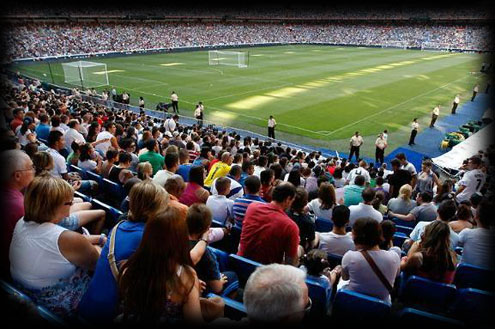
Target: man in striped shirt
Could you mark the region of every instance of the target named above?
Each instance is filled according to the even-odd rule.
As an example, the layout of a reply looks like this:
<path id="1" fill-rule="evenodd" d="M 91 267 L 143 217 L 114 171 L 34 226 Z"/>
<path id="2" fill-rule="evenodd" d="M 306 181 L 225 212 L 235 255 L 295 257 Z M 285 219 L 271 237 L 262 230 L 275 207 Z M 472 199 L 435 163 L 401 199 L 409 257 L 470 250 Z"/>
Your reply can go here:
<path id="1" fill-rule="evenodd" d="M 242 223 L 244 219 L 245 214 L 249 205 L 254 202 L 261 203 L 267 203 L 259 196 L 259 192 L 261 185 L 260 179 L 256 175 L 252 175 L 247 177 L 245 181 L 245 192 L 244 196 L 238 198 L 234 201 L 233 210 L 235 223 L 235 227 L 242 228 Z"/>

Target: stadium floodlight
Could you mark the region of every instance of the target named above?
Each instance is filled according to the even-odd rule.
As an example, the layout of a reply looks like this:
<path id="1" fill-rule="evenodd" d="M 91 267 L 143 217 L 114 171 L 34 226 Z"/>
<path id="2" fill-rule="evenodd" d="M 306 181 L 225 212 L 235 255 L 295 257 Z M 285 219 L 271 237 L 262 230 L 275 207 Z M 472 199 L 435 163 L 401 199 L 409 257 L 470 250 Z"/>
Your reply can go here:
<path id="1" fill-rule="evenodd" d="M 449 43 L 435 42 L 429 41 L 425 41 L 427 42 L 422 42 L 421 46 L 421 50 L 429 50 L 440 51 L 438 50 L 448 51 L 453 48 L 451 44 Z"/>
<path id="2" fill-rule="evenodd" d="M 398 48 L 407 49 L 408 45 L 408 41 L 404 40 L 388 40 L 390 41 L 386 41 L 382 44 L 382 48 Z"/>
<path id="3" fill-rule="evenodd" d="M 62 63 L 64 74 L 64 82 L 68 84 L 80 86 L 82 88 L 88 88 L 99 87 L 109 85 L 107 67 L 107 65 L 103 63 L 92 62 L 86 61 L 78 61 L 76 62 Z"/>
<path id="4" fill-rule="evenodd" d="M 236 66 L 240 68 L 247 68 L 249 63 L 249 52 L 229 51 L 209 50 L 209 65 L 223 65 Z"/>

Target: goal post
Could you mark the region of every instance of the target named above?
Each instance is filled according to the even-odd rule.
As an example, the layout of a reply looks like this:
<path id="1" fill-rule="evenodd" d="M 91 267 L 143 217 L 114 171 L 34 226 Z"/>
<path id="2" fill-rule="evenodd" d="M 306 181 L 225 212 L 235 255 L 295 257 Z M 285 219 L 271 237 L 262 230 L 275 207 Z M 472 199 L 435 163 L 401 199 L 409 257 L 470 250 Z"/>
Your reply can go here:
<path id="1" fill-rule="evenodd" d="M 64 74 L 64 82 L 68 84 L 80 86 L 82 88 L 88 88 L 99 87 L 109 85 L 108 76 L 107 65 L 103 63 L 92 62 L 86 61 L 78 61 L 76 62 L 62 63 Z"/>
<path id="2" fill-rule="evenodd" d="M 211 50 L 208 52 L 209 56 L 209 65 L 221 65 L 236 66 L 240 68 L 247 68 L 249 64 L 249 52 L 233 51 L 229 51 Z"/>

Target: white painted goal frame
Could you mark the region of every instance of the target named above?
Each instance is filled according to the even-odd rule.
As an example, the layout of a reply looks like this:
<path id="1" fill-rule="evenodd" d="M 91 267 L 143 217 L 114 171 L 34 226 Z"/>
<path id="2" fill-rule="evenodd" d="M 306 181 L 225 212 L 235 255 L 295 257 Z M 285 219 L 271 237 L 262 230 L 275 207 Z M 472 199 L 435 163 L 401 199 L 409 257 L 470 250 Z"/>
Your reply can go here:
<path id="1" fill-rule="evenodd" d="M 86 61 L 78 61 L 76 62 L 62 63 L 64 74 L 64 82 L 68 84 L 80 86 L 82 88 L 89 88 L 105 86 L 109 85 L 107 65 L 103 63 L 92 62 Z"/>
<path id="2" fill-rule="evenodd" d="M 236 66 L 240 68 L 247 68 L 249 64 L 249 52 L 227 51 L 213 50 L 208 51 L 209 57 L 209 65 L 221 65 Z"/>

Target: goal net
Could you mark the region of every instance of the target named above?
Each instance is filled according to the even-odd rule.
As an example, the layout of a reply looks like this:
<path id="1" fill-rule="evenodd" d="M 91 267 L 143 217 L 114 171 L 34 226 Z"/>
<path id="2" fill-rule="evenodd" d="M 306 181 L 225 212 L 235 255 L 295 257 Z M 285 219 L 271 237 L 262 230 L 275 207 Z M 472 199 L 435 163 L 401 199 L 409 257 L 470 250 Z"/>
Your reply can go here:
<path id="1" fill-rule="evenodd" d="M 249 52 L 225 51 L 213 50 L 209 50 L 209 65 L 223 65 L 236 66 L 240 68 L 247 68 L 249 61 Z"/>
<path id="2" fill-rule="evenodd" d="M 408 41 L 402 40 L 388 40 L 390 41 L 386 41 L 382 44 L 382 48 L 398 48 L 407 49 L 408 45 Z"/>
<path id="3" fill-rule="evenodd" d="M 451 49 L 452 49 L 452 45 L 448 43 L 434 42 L 430 42 L 423 42 L 421 45 L 421 50 L 437 50 L 435 51 L 442 50 L 447 51 Z"/>
<path id="4" fill-rule="evenodd" d="M 78 62 L 63 63 L 62 65 L 64 73 L 64 82 L 68 84 L 75 85 L 79 86 L 83 88 L 90 88 L 104 86 L 109 85 L 107 68 L 107 64 L 85 61 L 76 61 Z"/>

